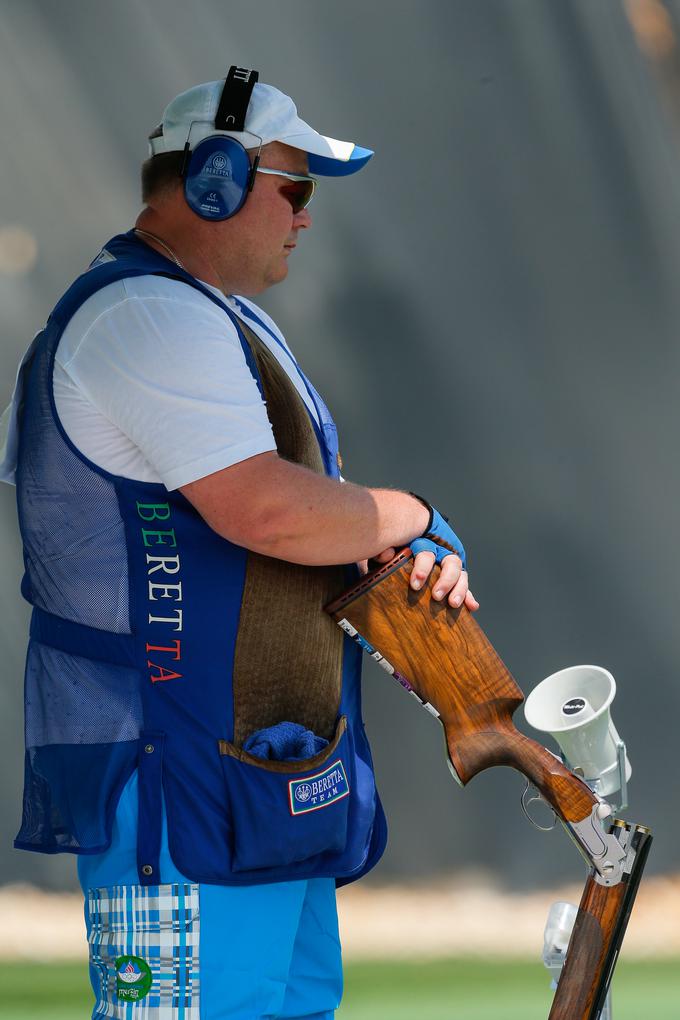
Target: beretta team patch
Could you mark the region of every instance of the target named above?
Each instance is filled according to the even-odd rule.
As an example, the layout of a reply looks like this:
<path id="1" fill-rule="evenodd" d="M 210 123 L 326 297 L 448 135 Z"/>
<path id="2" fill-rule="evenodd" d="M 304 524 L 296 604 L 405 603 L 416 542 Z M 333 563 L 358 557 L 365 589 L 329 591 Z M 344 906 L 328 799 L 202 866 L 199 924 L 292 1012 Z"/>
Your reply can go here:
<path id="1" fill-rule="evenodd" d="M 343 761 L 339 759 L 323 771 L 314 775 L 303 779 L 289 781 L 289 795 L 291 814 L 297 815 L 326 807 L 343 798 L 349 794 L 349 787 Z"/>
<path id="2" fill-rule="evenodd" d="M 115 964 L 117 981 L 116 986 L 116 993 L 119 1000 L 136 1002 L 144 998 L 150 991 L 152 984 L 152 973 L 150 967 L 141 957 L 126 955 L 116 959 Z"/>

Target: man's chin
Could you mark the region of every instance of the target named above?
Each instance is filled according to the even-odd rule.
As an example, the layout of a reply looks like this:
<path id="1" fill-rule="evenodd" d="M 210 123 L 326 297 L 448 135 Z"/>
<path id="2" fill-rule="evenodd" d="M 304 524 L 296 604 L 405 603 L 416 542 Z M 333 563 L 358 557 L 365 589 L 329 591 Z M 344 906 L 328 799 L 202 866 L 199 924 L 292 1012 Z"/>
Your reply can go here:
<path id="1" fill-rule="evenodd" d="M 257 285 L 254 284 L 247 288 L 242 287 L 240 293 L 246 297 L 254 297 L 271 287 L 285 280 L 288 274 L 288 265 L 285 260 L 271 270 L 263 280 Z"/>
<path id="2" fill-rule="evenodd" d="M 271 274 L 268 282 L 265 286 L 272 286 L 281 282 L 286 279 L 289 271 L 289 267 L 287 261 L 284 261 L 275 267 Z"/>

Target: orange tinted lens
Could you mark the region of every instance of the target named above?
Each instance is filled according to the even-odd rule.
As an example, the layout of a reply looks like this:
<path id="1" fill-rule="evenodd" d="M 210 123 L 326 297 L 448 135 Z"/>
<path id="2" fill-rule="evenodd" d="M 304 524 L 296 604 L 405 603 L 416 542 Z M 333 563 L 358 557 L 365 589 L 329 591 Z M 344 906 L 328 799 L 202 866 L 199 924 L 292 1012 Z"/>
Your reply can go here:
<path id="1" fill-rule="evenodd" d="M 307 206 L 311 200 L 314 192 L 314 181 L 295 181 L 284 185 L 281 189 L 281 193 L 287 197 L 295 213 L 299 212 Z"/>

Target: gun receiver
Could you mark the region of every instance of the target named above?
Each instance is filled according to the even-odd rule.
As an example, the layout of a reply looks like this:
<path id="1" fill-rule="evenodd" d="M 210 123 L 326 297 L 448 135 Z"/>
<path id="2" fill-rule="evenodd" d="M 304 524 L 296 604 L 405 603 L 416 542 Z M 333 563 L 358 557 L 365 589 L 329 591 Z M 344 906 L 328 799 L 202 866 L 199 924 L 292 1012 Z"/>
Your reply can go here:
<path id="1" fill-rule="evenodd" d="M 464 787 L 478 772 L 501 764 L 518 770 L 533 784 L 561 821 L 588 864 L 590 872 L 549 1020 L 595 1020 L 604 1001 L 651 840 L 648 830 L 618 821 L 603 825 L 612 810 L 554 754 L 517 730 L 511 718 L 525 696 L 477 623 L 464 607 L 456 610 L 431 598 L 431 587 L 438 573 L 436 566 L 428 586 L 417 592 L 407 585 L 413 556 L 407 547 L 389 563 L 368 574 L 326 608 L 347 634 L 440 720 L 444 730 L 448 762 L 455 779 Z"/>

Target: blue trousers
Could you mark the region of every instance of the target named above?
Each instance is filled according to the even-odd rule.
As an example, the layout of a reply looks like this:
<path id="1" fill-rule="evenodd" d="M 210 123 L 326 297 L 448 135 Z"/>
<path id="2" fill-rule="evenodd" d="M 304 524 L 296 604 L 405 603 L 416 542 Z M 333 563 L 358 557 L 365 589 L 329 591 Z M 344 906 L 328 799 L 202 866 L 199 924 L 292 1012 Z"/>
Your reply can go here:
<path id="1" fill-rule="evenodd" d="M 78 861 L 79 879 L 86 897 L 86 920 L 90 950 L 90 975 L 96 1001 L 92 1018 L 117 1017 L 129 1020 L 300 1020 L 332 1020 L 342 994 L 342 967 L 333 879 L 321 879 L 235 887 L 193 883 L 177 870 L 169 855 L 165 821 L 160 862 L 162 885 L 140 887 L 136 865 L 137 783 L 136 773 L 125 787 L 117 809 L 110 849 L 99 855 L 81 855 Z"/>

